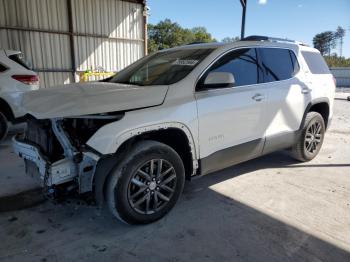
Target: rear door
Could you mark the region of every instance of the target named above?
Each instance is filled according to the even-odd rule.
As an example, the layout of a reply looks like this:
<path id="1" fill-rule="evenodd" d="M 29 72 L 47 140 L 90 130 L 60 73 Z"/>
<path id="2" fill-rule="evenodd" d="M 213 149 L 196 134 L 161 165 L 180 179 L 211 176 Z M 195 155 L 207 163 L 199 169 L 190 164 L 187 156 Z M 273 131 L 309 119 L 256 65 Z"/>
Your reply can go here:
<path id="1" fill-rule="evenodd" d="M 301 70 L 295 53 L 291 50 L 282 48 L 270 48 L 262 47 L 258 49 L 264 77 L 264 86 L 268 88 L 268 93 L 269 101 L 266 113 L 266 138 L 265 153 L 290 146 L 294 143 L 295 133 L 300 127 L 305 111 L 311 99 L 311 91 L 305 83 L 305 75 Z"/>
<path id="2" fill-rule="evenodd" d="M 242 48 L 228 53 L 215 62 L 205 73 L 198 83 L 197 88 L 196 97 L 198 110 L 200 157 L 202 160 L 202 173 L 207 173 L 254 157 L 261 154 L 265 129 L 265 110 L 268 86 L 262 87 L 259 85 L 262 75 L 257 58 L 257 53 L 255 48 Z M 202 86 L 206 77 L 211 72 L 227 72 L 232 73 L 235 79 L 235 87 L 217 87 L 208 89 Z"/>

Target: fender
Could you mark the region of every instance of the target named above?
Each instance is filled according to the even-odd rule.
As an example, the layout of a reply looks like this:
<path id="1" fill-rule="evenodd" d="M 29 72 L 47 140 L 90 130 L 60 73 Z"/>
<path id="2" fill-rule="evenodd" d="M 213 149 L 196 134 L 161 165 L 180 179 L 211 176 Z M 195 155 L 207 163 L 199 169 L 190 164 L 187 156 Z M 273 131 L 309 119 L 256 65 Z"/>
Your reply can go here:
<path id="1" fill-rule="evenodd" d="M 117 142 L 115 148 L 115 152 L 117 152 L 118 148 L 126 141 L 133 137 L 135 137 L 142 134 L 154 131 L 158 131 L 164 129 L 173 128 L 182 130 L 186 135 L 188 139 L 193 161 L 193 168 L 195 171 L 198 167 L 198 161 L 197 154 L 193 137 L 191 132 L 187 126 L 181 123 L 177 122 L 167 122 L 159 124 L 158 124 L 141 127 L 130 130 L 127 131 L 123 133 L 117 138 Z"/>
<path id="2" fill-rule="evenodd" d="M 322 98 L 317 98 L 312 100 L 307 106 L 304 113 L 299 129 L 298 128 L 297 132 L 301 132 L 302 128 L 303 129 L 307 113 L 308 113 L 312 106 L 313 106 L 320 103 L 327 103 L 330 108 L 330 102 L 328 98 L 326 97 L 320 97 Z"/>
<path id="3" fill-rule="evenodd" d="M 164 130 L 169 128 L 173 128 L 178 129 L 184 132 L 188 139 L 193 161 L 193 173 L 192 175 L 196 174 L 199 165 L 198 162 L 197 154 L 193 136 L 188 127 L 182 123 L 176 122 L 167 122 L 165 123 L 145 126 L 129 130 L 123 133 L 117 137 L 117 141 L 113 147 L 113 151 L 117 153 L 118 149 L 127 141 L 132 138 L 147 133 L 154 131 Z M 95 181 L 95 198 L 98 205 L 102 207 L 104 200 L 104 186 L 107 179 L 110 173 L 118 162 L 122 161 L 124 155 L 122 153 L 108 156 L 101 158 L 97 164 L 96 171 L 93 178 L 89 181 Z M 93 187 L 91 183 L 91 191 Z"/>

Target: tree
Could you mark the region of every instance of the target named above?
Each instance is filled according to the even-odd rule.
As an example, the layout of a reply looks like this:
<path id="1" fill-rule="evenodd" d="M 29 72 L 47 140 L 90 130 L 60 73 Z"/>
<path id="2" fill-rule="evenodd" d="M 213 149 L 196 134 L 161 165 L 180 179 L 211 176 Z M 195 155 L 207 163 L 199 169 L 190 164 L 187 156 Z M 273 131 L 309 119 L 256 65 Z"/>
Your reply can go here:
<path id="1" fill-rule="evenodd" d="M 335 33 L 335 37 L 338 41 L 339 39 L 340 50 L 339 48 L 340 52 L 339 54 L 341 58 L 342 57 L 343 41 L 344 37 L 346 33 L 346 30 L 340 26 L 338 26 Z"/>
<path id="2" fill-rule="evenodd" d="M 313 39 L 313 43 L 314 47 L 320 51 L 322 55 L 326 55 L 330 56 L 331 50 L 333 48 L 336 46 L 336 41 L 335 33 L 331 31 L 326 31 L 315 35 L 315 37 Z"/>
<path id="3" fill-rule="evenodd" d="M 222 42 L 225 43 L 231 43 L 237 41 L 241 40 L 240 39 L 239 37 L 226 37 L 222 39 Z"/>
<path id="4" fill-rule="evenodd" d="M 150 53 L 160 50 L 173 47 L 187 44 L 195 42 L 211 42 L 215 41 L 205 27 L 197 27 L 190 29 L 183 28 L 177 23 L 172 22 L 169 18 L 164 20 L 155 25 L 149 24 L 148 27 L 148 47 Z"/>

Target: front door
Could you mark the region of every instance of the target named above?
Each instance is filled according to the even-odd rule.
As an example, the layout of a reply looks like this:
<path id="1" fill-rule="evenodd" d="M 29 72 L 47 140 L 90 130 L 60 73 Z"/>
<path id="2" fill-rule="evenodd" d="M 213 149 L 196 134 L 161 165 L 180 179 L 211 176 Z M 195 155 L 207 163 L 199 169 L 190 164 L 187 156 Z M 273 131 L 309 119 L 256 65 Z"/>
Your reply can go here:
<path id="1" fill-rule="evenodd" d="M 226 54 L 213 64 L 200 80 L 197 86 L 196 97 L 198 110 L 199 132 L 200 157 L 202 160 L 202 173 L 208 173 L 257 156 L 261 154 L 263 145 L 263 139 L 266 126 L 264 120 L 267 95 L 267 88 L 262 88 L 259 84 L 262 75 L 257 58 L 257 52 L 255 48 L 242 48 Z M 215 88 L 207 88 L 204 84 L 205 78 L 211 72 L 228 72 L 233 74 L 235 81 L 234 87 L 225 87 L 215 86 Z"/>

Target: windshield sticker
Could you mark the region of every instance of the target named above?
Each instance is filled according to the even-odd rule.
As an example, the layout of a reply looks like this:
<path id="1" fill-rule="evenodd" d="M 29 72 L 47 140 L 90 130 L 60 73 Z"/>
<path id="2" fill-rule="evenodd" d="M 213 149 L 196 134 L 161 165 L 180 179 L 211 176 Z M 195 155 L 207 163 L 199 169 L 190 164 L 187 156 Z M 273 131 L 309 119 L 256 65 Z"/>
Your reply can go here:
<path id="1" fill-rule="evenodd" d="M 176 60 L 171 64 L 175 65 L 188 66 L 194 66 L 200 61 L 198 60 L 184 60 L 178 59 Z"/>

